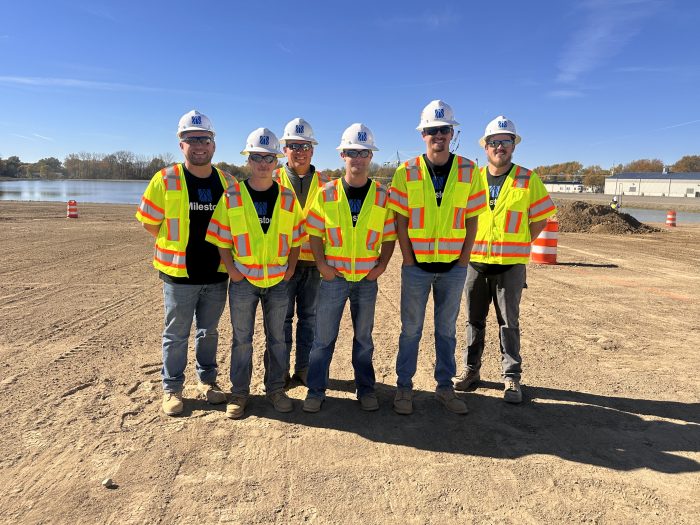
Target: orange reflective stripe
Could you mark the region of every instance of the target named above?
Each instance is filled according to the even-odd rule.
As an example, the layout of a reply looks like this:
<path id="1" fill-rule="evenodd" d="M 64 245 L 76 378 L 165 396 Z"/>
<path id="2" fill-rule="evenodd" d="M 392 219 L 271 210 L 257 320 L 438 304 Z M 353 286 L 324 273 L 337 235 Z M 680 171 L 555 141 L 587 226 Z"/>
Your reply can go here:
<path id="1" fill-rule="evenodd" d="M 227 244 L 230 245 L 234 242 L 233 241 L 231 234 L 230 228 L 229 228 L 218 221 L 212 218 L 208 227 L 207 231 L 207 235 L 210 235 Z"/>
<path id="2" fill-rule="evenodd" d="M 414 229 L 424 229 L 424 217 L 425 209 L 421 207 L 422 208 L 414 208 L 410 210 L 409 223 L 409 228 Z"/>
<path id="3" fill-rule="evenodd" d="M 176 218 L 166 219 L 167 231 L 167 239 L 170 241 L 175 241 L 179 242 L 180 238 L 179 229 L 180 224 L 180 220 Z"/>
<path id="4" fill-rule="evenodd" d="M 141 202 L 138 209 L 138 213 L 144 217 L 154 221 L 159 222 L 163 220 L 164 216 L 164 210 L 156 205 L 151 201 L 142 196 Z"/>
<path id="5" fill-rule="evenodd" d="M 517 165 L 516 170 L 514 177 L 513 187 L 525 189 L 529 188 L 530 175 L 530 171 Z"/>
<path id="6" fill-rule="evenodd" d="M 154 257 L 156 261 L 166 266 L 179 269 L 186 269 L 186 254 L 183 252 L 161 248 L 156 245 Z"/>
<path id="7" fill-rule="evenodd" d="M 394 187 L 392 187 L 389 192 L 389 202 L 394 204 L 404 210 L 408 212 L 408 197 L 407 193 L 403 193 Z"/>

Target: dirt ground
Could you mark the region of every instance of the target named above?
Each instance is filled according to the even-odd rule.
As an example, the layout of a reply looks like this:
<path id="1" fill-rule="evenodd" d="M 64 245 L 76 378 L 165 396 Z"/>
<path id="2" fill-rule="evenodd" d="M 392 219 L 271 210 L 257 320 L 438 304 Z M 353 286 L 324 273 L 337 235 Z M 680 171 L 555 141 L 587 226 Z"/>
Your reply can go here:
<path id="1" fill-rule="evenodd" d="M 428 314 L 416 378 L 416 412 L 402 417 L 391 410 L 395 378 L 394 368 L 399 332 L 399 254 L 381 280 L 374 337 L 380 411 L 363 413 L 354 397 L 350 360 L 351 332 L 348 314 L 343 323 L 332 367 L 329 398 L 318 415 L 300 411 L 305 388 L 294 386 L 295 412 L 278 415 L 261 395 L 263 328 L 258 322 L 253 398 L 244 420 L 226 420 L 223 406 L 211 407 L 195 396 L 193 366 L 188 366 L 185 415 L 173 419 L 160 413 L 160 336 L 163 316 L 161 283 L 150 264 L 151 240 L 133 218 L 134 206 L 80 205 L 80 219 L 65 219 L 65 204 L 1 202 L 0 207 L 0 523 L 308 523 L 331 524 L 364 523 L 418 524 L 471 523 L 697 523 L 700 507 L 700 384 L 697 371 L 700 342 L 700 225 L 641 235 L 560 234 L 557 266 L 530 265 L 521 313 L 525 400 L 519 407 L 502 402 L 496 322 L 491 314 L 481 388 L 464 394 L 471 412 L 465 416 L 450 415 L 434 398 L 432 310 Z M 228 389 L 230 326 L 227 310 L 221 323 L 220 382 Z M 458 355 L 466 341 L 464 311 L 459 320 Z M 113 478 L 114 489 L 103 488 L 102 479 Z"/>

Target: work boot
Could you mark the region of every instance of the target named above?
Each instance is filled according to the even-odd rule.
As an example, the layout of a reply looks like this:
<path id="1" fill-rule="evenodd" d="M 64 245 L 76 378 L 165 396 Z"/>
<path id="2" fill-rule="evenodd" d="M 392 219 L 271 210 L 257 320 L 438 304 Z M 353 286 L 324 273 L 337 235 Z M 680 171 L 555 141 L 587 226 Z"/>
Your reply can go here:
<path id="1" fill-rule="evenodd" d="M 248 397 L 243 395 L 239 395 L 233 394 L 227 405 L 226 410 L 226 416 L 231 419 L 238 419 L 242 417 L 246 406 L 248 401 Z"/>
<path id="2" fill-rule="evenodd" d="M 468 413 L 468 409 L 466 403 L 456 395 L 453 388 L 436 389 L 436 397 L 445 407 L 449 411 L 456 414 L 464 414 Z"/>
<path id="3" fill-rule="evenodd" d="M 292 379 L 298 380 L 301 383 L 305 386 L 307 386 L 307 384 L 308 368 L 303 368 L 303 369 L 296 371 L 292 377 Z"/>
<path id="4" fill-rule="evenodd" d="M 217 383 L 208 383 L 198 382 L 197 387 L 197 391 L 204 396 L 209 404 L 215 405 L 224 403 L 227 401 L 227 397 L 225 393 L 221 390 Z"/>
<path id="5" fill-rule="evenodd" d="M 309 413 L 315 413 L 319 412 L 324 401 L 324 398 L 316 397 L 307 397 L 303 404 L 302 411 Z"/>
<path id="6" fill-rule="evenodd" d="M 286 413 L 293 411 L 293 402 L 287 395 L 283 389 L 266 395 L 266 398 L 270 401 L 274 408 L 277 412 Z"/>
<path id="7" fill-rule="evenodd" d="M 371 392 L 360 397 L 359 400 L 362 410 L 367 411 L 376 411 L 379 409 L 379 405 L 377 397 L 375 393 Z"/>
<path id="8" fill-rule="evenodd" d="M 455 389 L 459 391 L 466 391 L 472 386 L 477 384 L 480 380 L 480 374 L 478 370 L 474 370 L 464 369 L 460 375 L 455 378 Z"/>
<path id="9" fill-rule="evenodd" d="M 509 403 L 517 404 L 522 402 L 522 390 L 520 385 L 519 380 L 508 377 L 506 377 L 504 381 L 504 400 Z"/>
<path id="10" fill-rule="evenodd" d="M 407 415 L 412 414 L 413 410 L 413 406 L 412 401 L 413 394 L 412 390 L 398 389 L 396 393 L 395 398 L 393 404 L 393 408 L 396 413 L 403 415 Z"/>
<path id="11" fill-rule="evenodd" d="M 162 404 L 162 409 L 165 414 L 169 416 L 175 416 L 181 414 L 183 411 L 183 400 L 181 392 L 164 392 Z"/>

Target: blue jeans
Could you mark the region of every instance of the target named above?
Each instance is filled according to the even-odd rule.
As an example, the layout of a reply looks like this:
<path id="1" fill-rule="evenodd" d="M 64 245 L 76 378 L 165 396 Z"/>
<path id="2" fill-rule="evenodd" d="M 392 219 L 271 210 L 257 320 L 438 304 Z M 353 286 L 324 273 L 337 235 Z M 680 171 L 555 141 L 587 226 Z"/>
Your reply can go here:
<path id="1" fill-rule="evenodd" d="M 202 285 L 163 283 L 165 318 L 162 339 L 162 352 L 163 364 L 161 372 L 164 391 L 177 393 L 182 391 L 185 379 L 185 371 L 187 364 L 187 354 L 189 337 L 193 319 L 195 320 L 195 338 L 196 374 L 202 383 L 215 383 L 217 376 L 217 367 L 216 354 L 218 342 L 218 324 L 226 303 L 227 280 L 222 282 Z"/>
<path id="2" fill-rule="evenodd" d="M 352 349 L 352 362 L 358 398 L 374 391 L 375 383 L 375 376 L 372 360 L 374 348 L 372 337 L 376 300 L 378 287 L 377 282 L 364 279 L 358 282 L 349 282 L 340 276 L 330 281 L 322 280 L 320 285 L 315 337 L 310 356 L 307 384 L 309 389 L 308 396 L 324 398 L 328 382 L 330 364 L 338 335 L 340 324 L 346 302 L 349 298 L 352 322 L 354 331 Z"/>
<path id="3" fill-rule="evenodd" d="M 446 273 L 429 273 L 413 265 L 402 267 L 401 298 L 401 320 L 402 324 L 396 365 L 397 377 L 397 388 L 402 389 L 413 389 L 412 379 L 416 372 L 419 346 L 422 333 L 428 297 L 431 289 L 433 290 L 436 362 L 434 374 L 438 389 L 453 388 L 452 378 L 456 375 L 455 353 L 456 341 L 456 322 L 460 308 L 462 291 L 466 280 L 467 268 L 456 265 Z"/>
<path id="4" fill-rule="evenodd" d="M 292 326 L 296 307 L 297 321 L 296 329 L 295 372 L 300 371 L 309 367 L 309 357 L 314 338 L 318 294 L 320 282 L 320 273 L 315 266 L 298 265 L 293 276 L 288 283 L 288 294 L 289 300 L 284 327 L 287 356 L 287 370 L 290 370 L 290 360 L 292 348 L 293 334 Z"/>
<path id="5" fill-rule="evenodd" d="M 267 351 L 264 356 L 266 393 L 270 394 L 284 388 L 284 376 L 286 372 L 286 349 L 284 339 L 284 320 L 287 308 L 287 282 L 283 281 L 269 288 L 259 288 L 245 279 L 239 282 L 231 282 L 229 286 L 229 298 L 233 337 L 231 352 L 231 364 L 230 377 L 232 385 L 232 394 L 249 396 L 252 371 L 253 340 L 257 303 L 262 302 L 263 320 Z"/>

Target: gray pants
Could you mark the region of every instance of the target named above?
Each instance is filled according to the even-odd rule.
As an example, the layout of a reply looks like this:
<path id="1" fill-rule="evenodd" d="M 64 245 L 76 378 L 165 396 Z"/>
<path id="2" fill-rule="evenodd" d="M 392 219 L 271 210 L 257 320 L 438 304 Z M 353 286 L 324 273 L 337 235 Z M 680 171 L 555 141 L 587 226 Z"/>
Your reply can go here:
<path id="1" fill-rule="evenodd" d="M 463 354 L 465 367 L 469 370 L 480 370 L 484 346 L 486 321 L 490 304 L 493 300 L 499 326 L 499 335 L 503 375 L 520 381 L 521 369 L 519 315 L 519 307 L 526 276 L 526 264 L 517 264 L 504 272 L 489 276 L 479 273 L 470 265 L 468 269 L 465 291 L 468 318 L 467 347 Z"/>

